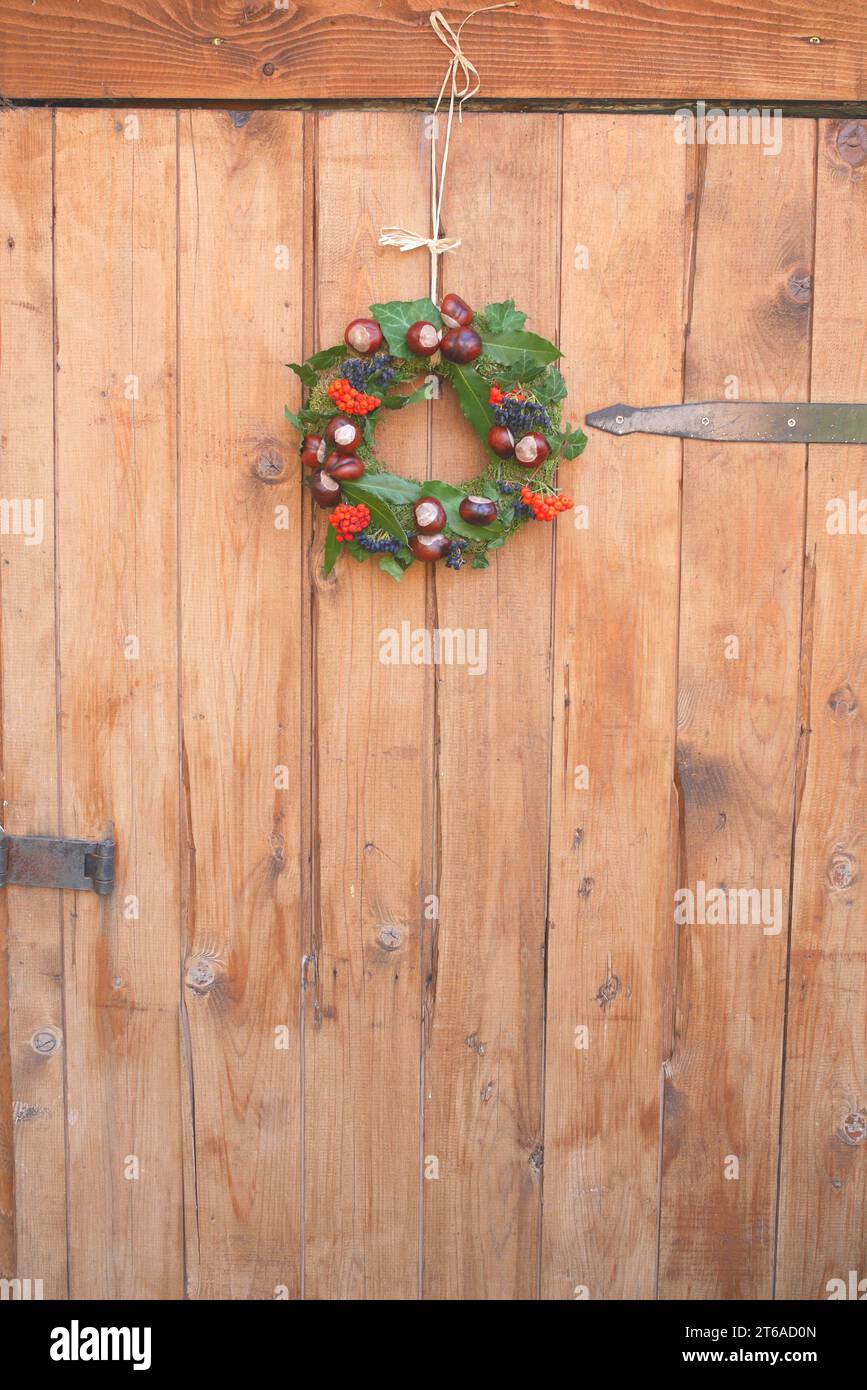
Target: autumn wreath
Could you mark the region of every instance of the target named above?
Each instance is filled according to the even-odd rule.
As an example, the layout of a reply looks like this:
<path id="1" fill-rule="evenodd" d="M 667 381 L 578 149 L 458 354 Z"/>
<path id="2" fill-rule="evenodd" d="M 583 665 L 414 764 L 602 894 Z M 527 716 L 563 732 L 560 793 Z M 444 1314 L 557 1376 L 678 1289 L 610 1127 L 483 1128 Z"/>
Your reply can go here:
<path id="1" fill-rule="evenodd" d="M 528 520 L 548 521 L 573 504 L 553 483 L 559 461 L 577 457 L 587 443 L 583 431 L 562 425 L 562 403 L 567 395 L 564 379 L 553 363 L 561 356 L 555 345 L 523 328 L 527 317 L 510 301 L 491 304 L 477 314 L 459 296 L 448 294 L 438 309 L 430 298 L 373 304 L 368 318 L 351 321 L 342 344 L 319 351 L 302 364 L 290 364 L 307 389 L 307 399 L 297 414 L 286 409 L 286 417 L 302 437 L 300 451 L 313 501 L 330 511 L 324 570 L 330 572 L 342 548 L 361 561 L 376 555 L 383 570 L 399 580 L 413 561 L 443 561 L 451 569 L 488 567 L 487 552 L 501 546 Z M 481 439 L 487 459 L 483 471 L 458 487 L 435 479 L 416 480 L 387 471 L 376 454 L 376 425 L 387 413 L 434 396 L 438 378 L 450 382 L 465 416 Z"/>

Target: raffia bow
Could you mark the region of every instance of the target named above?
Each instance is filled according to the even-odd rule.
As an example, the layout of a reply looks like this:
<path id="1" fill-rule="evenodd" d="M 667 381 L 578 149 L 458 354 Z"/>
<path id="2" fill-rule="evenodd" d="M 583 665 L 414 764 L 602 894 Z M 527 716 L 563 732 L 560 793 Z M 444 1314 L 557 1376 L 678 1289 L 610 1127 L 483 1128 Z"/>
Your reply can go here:
<path id="1" fill-rule="evenodd" d="M 461 32 L 473 15 L 494 10 L 516 7 L 516 0 L 504 0 L 506 2 L 470 11 L 455 32 L 440 11 L 431 12 L 430 23 L 436 35 L 452 55 L 434 109 L 434 116 L 438 113 L 447 89 L 449 93 L 448 119 L 439 182 L 437 184 L 436 150 L 436 122 L 431 133 L 431 237 L 424 237 L 397 225 L 380 228 L 379 245 L 397 247 L 402 253 L 426 247 L 431 257 L 430 299 L 436 301 L 438 257 L 455 250 L 462 244 L 460 238 L 440 237 L 440 220 L 455 104 L 458 108 L 458 119 L 461 124 L 463 103 L 479 91 L 481 82 L 478 70 L 461 48 Z M 459 90 L 459 73 L 463 84 Z"/>

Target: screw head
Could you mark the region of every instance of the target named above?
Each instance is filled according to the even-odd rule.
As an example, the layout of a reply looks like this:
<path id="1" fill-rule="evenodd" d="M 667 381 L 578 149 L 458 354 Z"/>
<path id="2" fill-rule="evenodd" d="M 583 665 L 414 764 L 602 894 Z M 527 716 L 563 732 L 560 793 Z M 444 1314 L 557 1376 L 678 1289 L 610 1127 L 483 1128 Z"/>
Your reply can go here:
<path id="1" fill-rule="evenodd" d="M 710 423 L 710 418 L 706 416 L 701 418 L 701 424 L 704 426 L 708 426 Z"/>
<path id="2" fill-rule="evenodd" d="M 796 424 L 796 418 L 789 418 L 787 422 L 788 427 L 794 428 Z"/>
<path id="3" fill-rule="evenodd" d="M 621 415 L 617 415 L 615 418 L 615 423 L 620 424 L 624 423 L 624 417 Z"/>

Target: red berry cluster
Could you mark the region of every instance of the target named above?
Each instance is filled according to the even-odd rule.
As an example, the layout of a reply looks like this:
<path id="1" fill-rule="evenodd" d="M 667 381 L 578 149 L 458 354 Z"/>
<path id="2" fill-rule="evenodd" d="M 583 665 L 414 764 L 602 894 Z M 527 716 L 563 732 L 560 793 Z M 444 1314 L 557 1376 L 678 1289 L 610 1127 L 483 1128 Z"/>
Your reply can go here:
<path id="1" fill-rule="evenodd" d="M 530 508 L 536 520 L 552 521 L 556 515 L 573 507 L 573 501 L 564 494 L 547 494 L 535 493 L 525 484 L 521 489 L 520 498 L 522 503 Z"/>
<path id="2" fill-rule="evenodd" d="M 328 387 L 328 394 L 339 410 L 344 413 L 364 416 L 381 405 L 381 398 L 359 392 L 352 386 L 347 378 L 339 378 L 332 381 Z"/>
<path id="3" fill-rule="evenodd" d="M 370 511 L 364 504 L 352 505 L 341 503 L 329 515 L 329 524 L 336 529 L 338 541 L 343 542 L 351 539 L 366 528 L 370 521 Z"/>
<path id="4" fill-rule="evenodd" d="M 523 401 L 526 399 L 523 393 L 513 390 L 504 393 L 496 381 L 491 386 L 489 396 L 489 404 L 500 404 L 507 399 L 519 401 Z"/>

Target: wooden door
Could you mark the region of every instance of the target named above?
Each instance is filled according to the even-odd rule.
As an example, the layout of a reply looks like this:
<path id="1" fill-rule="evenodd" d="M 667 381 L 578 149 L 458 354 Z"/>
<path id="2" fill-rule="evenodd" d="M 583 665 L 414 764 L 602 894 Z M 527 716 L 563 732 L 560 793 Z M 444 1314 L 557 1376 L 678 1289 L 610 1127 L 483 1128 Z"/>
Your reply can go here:
<path id="1" fill-rule="evenodd" d="M 371 566 L 322 572 L 323 527 L 300 490 L 295 441 L 281 417 L 298 396 L 285 364 L 333 341 L 371 301 L 425 293 L 427 261 L 376 245 L 381 224 L 426 225 L 429 151 L 423 114 L 408 110 L 164 109 L 134 106 L 0 111 L 0 425 L 3 825 L 10 834 L 117 835 L 120 867 L 112 897 L 14 887 L 0 890 L 4 1003 L 0 1016 L 0 1275 L 43 1280 L 45 1297 L 490 1299 L 827 1297 L 828 1281 L 864 1267 L 867 1178 L 865 1039 L 865 648 L 867 450 L 594 437 L 562 479 L 580 506 L 556 529 L 530 528 L 483 573 L 410 573 L 401 586 Z M 446 221 L 464 241 L 443 274 L 471 303 L 513 296 L 563 348 L 573 417 L 618 400 L 654 404 L 709 398 L 863 400 L 867 391 L 865 227 L 867 141 L 858 122 L 786 118 L 777 157 L 758 144 L 683 145 L 671 114 L 468 112 L 451 148 Z M 464 478 L 474 449 L 451 400 L 390 423 L 386 442 L 395 470 Z M 379 635 L 402 625 L 486 631 L 487 671 L 380 663 Z M 681 921 L 675 905 L 716 887 L 771 905 L 767 920 Z"/>

